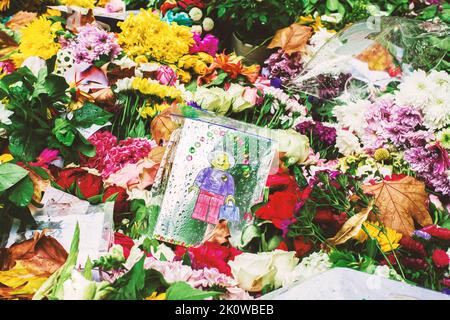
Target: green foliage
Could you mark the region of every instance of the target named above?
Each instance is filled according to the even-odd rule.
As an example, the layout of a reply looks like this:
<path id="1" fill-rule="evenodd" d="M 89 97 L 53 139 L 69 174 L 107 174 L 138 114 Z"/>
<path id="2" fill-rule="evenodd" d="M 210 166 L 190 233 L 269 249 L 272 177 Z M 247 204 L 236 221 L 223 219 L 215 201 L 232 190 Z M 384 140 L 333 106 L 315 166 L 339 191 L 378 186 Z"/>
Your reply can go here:
<path id="1" fill-rule="evenodd" d="M 184 282 L 174 282 L 168 289 L 166 293 L 167 294 L 166 299 L 169 300 L 203 300 L 207 298 L 213 297 L 217 297 L 222 294 L 222 292 L 212 291 L 204 291 L 191 287 L 188 283 Z"/>

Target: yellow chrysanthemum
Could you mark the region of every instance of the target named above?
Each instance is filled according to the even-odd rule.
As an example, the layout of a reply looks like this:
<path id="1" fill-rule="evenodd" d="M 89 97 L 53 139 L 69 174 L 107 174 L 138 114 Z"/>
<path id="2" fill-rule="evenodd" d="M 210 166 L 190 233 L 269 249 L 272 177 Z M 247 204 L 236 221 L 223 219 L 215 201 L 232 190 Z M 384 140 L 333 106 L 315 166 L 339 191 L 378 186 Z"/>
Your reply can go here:
<path id="1" fill-rule="evenodd" d="M 147 119 L 148 117 L 152 118 L 163 111 L 169 107 L 169 105 L 165 103 L 161 104 L 153 104 L 149 102 L 144 106 L 144 107 L 139 110 L 139 114 L 142 118 Z"/>
<path id="2" fill-rule="evenodd" d="M 140 13 L 136 15 L 130 14 L 125 21 L 118 24 L 122 31 L 118 35 L 118 39 L 119 43 L 127 54 L 129 56 L 134 59 L 141 56 L 145 56 L 160 62 L 171 63 L 175 63 L 183 56 L 189 53 L 189 48 L 194 42 L 190 28 L 173 24 L 170 25 L 160 20 L 159 16 L 155 14 L 150 10 L 141 9 Z"/>
<path id="3" fill-rule="evenodd" d="M 19 53 L 13 56 L 14 63 L 18 66 L 27 58 L 31 56 L 37 56 L 47 60 L 56 54 L 60 48 L 60 44 L 55 41 L 57 31 L 62 30 L 60 22 L 54 23 L 44 17 L 41 17 L 34 20 L 21 30 L 21 40 L 19 46 Z"/>
<path id="4" fill-rule="evenodd" d="M 10 4 L 10 0 L 0 0 L 0 11 L 4 11 L 8 9 Z"/>
<path id="5" fill-rule="evenodd" d="M 367 231 L 367 234 L 362 227 L 359 233 L 353 238 L 362 243 L 366 241 L 370 237 L 375 238 L 383 252 L 389 252 L 398 248 L 402 235 L 394 230 L 386 227 L 382 228 L 378 222 L 369 222 L 365 221 L 363 225 Z"/>
<path id="6" fill-rule="evenodd" d="M 95 7 L 95 4 L 96 0 L 60 0 L 60 2 L 64 5 L 72 6 L 76 6 L 85 8 L 89 8 L 91 9 Z"/>
<path id="7" fill-rule="evenodd" d="M 157 292 L 153 292 L 149 297 L 145 298 L 145 300 L 166 300 L 166 295 L 167 294 L 163 293 L 158 294 Z"/>
<path id="8" fill-rule="evenodd" d="M 174 100 L 181 101 L 181 91 L 174 87 L 159 84 L 158 82 L 153 80 L 141 78 L 134 78 L 132 84 L 132 88 L 140 92 L 145 95 L 153 95 L 158 97 L 162 99 L 169 98 Z"/>

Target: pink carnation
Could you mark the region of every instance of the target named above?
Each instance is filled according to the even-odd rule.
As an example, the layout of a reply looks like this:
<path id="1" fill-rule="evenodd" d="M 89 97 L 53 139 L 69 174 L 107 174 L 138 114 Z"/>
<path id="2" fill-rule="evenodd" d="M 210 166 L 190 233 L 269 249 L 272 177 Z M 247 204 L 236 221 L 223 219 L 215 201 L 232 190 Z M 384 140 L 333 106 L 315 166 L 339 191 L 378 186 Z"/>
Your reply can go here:
<path id="1" fill-rule="evenodd" d="M 194 33 L 193 38 L 195 42 L 195 43 L 190 49 L 190 54 L 192 54 L 200 52 L 205 52 L 213 56 L 215 56 L 217 52 L 218 48 L 218 44 L 219 42 L 217 38 L 210 34 L 205 35 L 203 39 L 201 38 L 200 34 L 196 33 Z"/>

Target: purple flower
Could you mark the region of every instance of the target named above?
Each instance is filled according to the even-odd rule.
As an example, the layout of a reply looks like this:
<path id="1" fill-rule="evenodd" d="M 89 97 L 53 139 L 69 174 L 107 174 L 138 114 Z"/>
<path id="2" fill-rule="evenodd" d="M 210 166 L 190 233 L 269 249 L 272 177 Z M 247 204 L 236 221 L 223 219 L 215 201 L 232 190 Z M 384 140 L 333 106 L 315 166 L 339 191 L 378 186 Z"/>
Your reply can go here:
<path id="1" fill-rule="evenodd" d="M 195 42 L 193 46 L 189 48 L 190 54 L 193 54 L 199 52 L 205 52 L 213 56 L 215 56 L 218 50 L 218 48 L 219 40 L 214 36 L 210 34 L 205 35 L 203 39 L 202 39 L 200 34 L 196 33 L 194 33 L 193 38 Z"/>
<path id="2" fill-rule="evenodd" d="M 313 136 L 313 137 L 326 145 L 334 145 L 336 141 L 336 129 L 332 127 L 328 127 L 324 125 L 320 122 L 307 121 L 303 121 L 296 126 L 296 130 L 300 133 L 307 136 Z"/>
<path id="3" fill-rule="evenodd" d="M 391 100 L 387 99 L 383 99 L 372 104 L 365 116 L 365 120 L 367 124 L 364 135 L 362 139 L 366 151 L 371 153 L 380 148 L 387 148 L 390 142 L 396 147 L 402 150 L 414 147 L 424 146 L 434 137 L 431 132 L 420 129 L 423 119 L 422 114 L 416 109 L 410 106 L 398 106 Z"/>
<path id="4" fill-rule="evenodd" d="M 202 109 L 201 106 L 194 101 L 191 101 L 187 102 L 187 105 L 192 107 L 196 109 Z"/>
<path id="5" fill-rule="evenodd" d="M 78 29 L 79 32 L 76 38 L 69 41 L 66 45 L 72 52 L 76 63 L 87 63 L 92 64 L 93 62 L 105 57 L 112 59 L 117 57 L 121 51 L 121 49 L 117 42 L 117 39 L 114 33 L 110 33 L 93 25 L 85 25 Z"/>
<path id="6" fill-rule="evenodd" d="M 430 240 L 431 239 L 431 235 L 426 232 L 420 230 L 416 230 L 413 232 L 413 236 L 414 235 L 418 237 L 426 240 Z"/>
<path id="7" fill-rule="evenodd" d="M 281 48 L 278 51 L 274 53 L 265 61 L 266 67 L 264 69 L 264 73 L 269 79 L 275 78 L 279 78 L 282 83 L 286 83 L 292 80 L 296 76 L 303 70 L 303 64 L 301 61 L 301 54 L 299 53 L 286 54 Z"/>
<path id="8" fill-rule="evenodd" d="M 419 177 L 424 180 L 427 185 L 432 187 L 435 191 L 440 192 L 444 195 L 450 195 L 450 176 L 447 175 L 450 165 L 449 157 L 447 151 L 437 144 L 424 147 L 417 147 L 408 149 L 404 153 L 404 159 L 409 163 L 412 170 L 416 172 Z"/>
<path id="9" fill-rule="evenodd" d="M 275 88 L 281 88 L 282 82 L 280 78 L 276 77 L 270 80 L 270 85 Z"/>

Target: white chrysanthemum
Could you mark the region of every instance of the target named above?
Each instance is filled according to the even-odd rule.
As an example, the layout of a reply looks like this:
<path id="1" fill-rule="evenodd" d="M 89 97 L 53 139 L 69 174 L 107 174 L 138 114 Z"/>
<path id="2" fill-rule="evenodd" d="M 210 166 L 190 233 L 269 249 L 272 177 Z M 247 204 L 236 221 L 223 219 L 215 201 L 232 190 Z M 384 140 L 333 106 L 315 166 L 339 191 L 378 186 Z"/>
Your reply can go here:
<path id="1" fill-rule="evenodd" d="M 337 131 L 336 140 L 336 145 L 340 153 L 341 153 L 345 156 L 348 156 L 352 154 L 357 153 L 361 151 L 361 148 L 359 140 L 353 133 L 347 130 L 338 129 Z"/>
<path id="2" fill-rule="evenodd" d="M 443 71 L 438 71 L 432 70 L 429 75 L 429 79 L 435 84 L 435 86 L 441 90 L 448 92 L 450 88 L 450 76 L 447 72 Z"/>
<path id="3" fill-rule="evenodd" d="M 366 112 L 371 104 L 369 100 L 357 100 L 357 101 L 334 107 L 333 112 L 334 116 L 336 117 L 339 124 L 343 127 L 348 128 L 353 131 L 360 137 L 364 134 L 365 122 L 364 116 Z"/>
<path id="4" fill-rule="evenodd" d="M 436 86 L 434 82 L 428 77 L 425 71 L 421 70 L 417 70 L 408 76 L 405 77 L 403 81 L 399 86 L 399 91 L 397 92 L 396 99 L 397 103 L 401 105 L 411 105 L 420 108 L 424 108 L 432 96 Z"/>
<path id="5" fill-rule="evenodd" d="M 9 118 L 15 113 L 12 111 L 8 110 L 4 104 L 0 102 L 0 123 L 7 125 L 13 124 L 12 123 L 12 122 Z"/>
<path id="6" fill-rule="evenodd" d="M 327 253 L 321 251 L 319 252 L 315 252 L 306 257 L 304 257 L 300 263 L 296 267 L 292 273 L 293 278 L 297 281 L 299 280 L 303 281 L 311 277 L 329 270 L 332 266 Z"/>
<path id="7" fill-rule="evenodd" d="M 433 96 L 428 104 L 422 110 L 424 117 L 424 124 L 429 128 L 434 130 L 443 128 L 450 124 L 450 98 L 448 92 L 437 91 Z"/>

